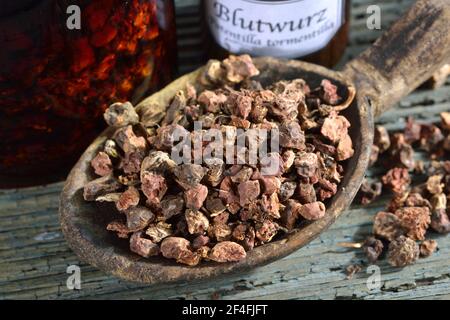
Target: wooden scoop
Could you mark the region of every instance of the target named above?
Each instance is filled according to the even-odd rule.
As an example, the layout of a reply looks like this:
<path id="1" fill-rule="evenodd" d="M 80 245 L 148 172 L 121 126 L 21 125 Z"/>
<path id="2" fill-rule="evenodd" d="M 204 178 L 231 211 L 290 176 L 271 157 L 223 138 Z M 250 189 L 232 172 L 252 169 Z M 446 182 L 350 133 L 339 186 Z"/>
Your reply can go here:
<path id="1" fill-rule="evenodd" d="M 263 57 L 253 60 L 261 73 L 256 79 L 266 85 L 282 79 L 304 78 L 312 87 L 317 86 L 324 77 L 337 84 L 341 95 L 350 101 L 353 91 L 346 88 L 356 88 L 356 97 L 348 108 L 342 112 L 351 122 L 351 136 L 354 142 L 355 154 L 345 165 L 345 175 L 337 193 L 328 204 L 326 216 L 287 235 L 283 239 L 257 247 L 249 252 L 246 259 L 237 263 L 225 263 L 203 262 L 195 267 L 184 266 L 160 257 L 145 259 L 129 251 L 127 241 L 117 239 L 115 235 L 105 229 L 106 225 L 117 213 L 103 209 L 95 203 L 83 201 L 83 185 L 94 178 L 91 173 L 90 162 L 107 138 L 112 135 L 113 129 L 108 129 L 99 136 L 84 153 L 69 175 L 61 196 L 60 215 L 62 229 L 70 246 L 81 259 L 119 278 L 144 283 L 158 283 L 197 280 L 238 271 L 248 270 L 284 257 L 308 243 L 329 227 L 349 206 L 360 186 L 366 169 L 373 140 L 374 117 L 393 105 L 423 82 L 439 67 L 448 61 L 450 54 L 450 2 L 446 0 L 420 0 L 384 35 L 356 59 L 348 63 L 340 73 L 319 66 L 298 61 L 281 60 Z M 177 91 L 183 89 L 188 82 L 193 83 L 202 70 L 202 68 L 178 79 L 140 103 L 138 110 L 157 103 L 160 108 L 154 108 L 154 114 L 163 113 L 170 100 Z"/>

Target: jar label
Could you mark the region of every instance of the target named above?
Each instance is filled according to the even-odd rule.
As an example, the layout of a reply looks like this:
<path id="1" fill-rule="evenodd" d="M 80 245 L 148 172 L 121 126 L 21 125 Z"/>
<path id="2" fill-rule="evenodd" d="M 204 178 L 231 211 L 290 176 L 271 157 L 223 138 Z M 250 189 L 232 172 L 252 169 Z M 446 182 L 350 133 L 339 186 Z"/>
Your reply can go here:
<path id="1" fill-rule="evenodd" d="M 228 51 L 236 54 L 241 53 L 248 53 L 255 56 L 267 55 L 283 58 L 294 58 L 304 56 L 324 48 L 334 36 L 344 22 L 345 0 L 283 0 L 279 1 L 245 0 L 205 0 L 206 17 L 211 32 L 217 43 Z"/>

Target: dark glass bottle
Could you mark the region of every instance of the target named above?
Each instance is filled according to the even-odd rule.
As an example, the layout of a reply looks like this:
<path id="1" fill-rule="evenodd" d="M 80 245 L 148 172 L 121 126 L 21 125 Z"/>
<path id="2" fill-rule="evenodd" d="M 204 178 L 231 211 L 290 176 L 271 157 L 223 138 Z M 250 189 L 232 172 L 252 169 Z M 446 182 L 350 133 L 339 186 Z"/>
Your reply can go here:
<path id="1" fill-rule="evenodd" d="M 3 0 L 0 11 L 0 187 L 21 186 L 52 181 L 63 178 L 76 159 L 103 127 L 102 112 L 112 102 L 129 100 L 136 103 L 143 95 L 159 88 L 171 80 L 176 64 L 176 47 L 174 5 L 172 0 L 135 0 L 131 1 L 115 0 Z M 72 22 L 77 20 L 77 7 L 79 11 L 80 28 Z"/>
<path id="2" fill-rule="evenodd" d="M 254 56 L 260 56 L 264 55 L 284 58 L 299 59 L 330 67 L 335 65 L 343 55 L 348 41 L 350 0 L 235 0 L 231 1 L 219 0 L 203 0 L 202 4 L 204 13 L 203 18 L 208 57 L 222 59 L 230 54 L 248 53 Z"/>

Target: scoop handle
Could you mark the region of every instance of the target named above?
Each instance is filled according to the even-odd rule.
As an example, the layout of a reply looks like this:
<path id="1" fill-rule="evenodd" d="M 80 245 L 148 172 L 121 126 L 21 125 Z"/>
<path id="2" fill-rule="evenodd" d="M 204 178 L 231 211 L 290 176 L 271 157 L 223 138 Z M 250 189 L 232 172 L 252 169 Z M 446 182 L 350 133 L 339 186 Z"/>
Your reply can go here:
<path id="1" fill-rule="evenodd" d="M 440 67 L 449 62 L 450 54 L 450 0 L 418 0 L 401 19 L 396 22 L 369 48 L 353 60 L 346 64 L 342 70 L 345 75 L 353 79 L 358 91 L 368 98 L 374 108 L 374 115 L 378 116 L 391 107 L 426 80 Z"/>

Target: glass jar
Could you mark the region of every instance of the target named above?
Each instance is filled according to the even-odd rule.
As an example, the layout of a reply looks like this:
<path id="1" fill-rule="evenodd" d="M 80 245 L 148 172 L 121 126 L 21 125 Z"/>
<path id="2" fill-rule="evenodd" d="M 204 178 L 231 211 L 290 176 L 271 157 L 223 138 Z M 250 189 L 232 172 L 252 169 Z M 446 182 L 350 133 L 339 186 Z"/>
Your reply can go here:
<path id="1" fill-rule="evenodd" d="M 342 56 L 347 46 L 349 26 L 350 0 L 236 0 L 232 1 L 220 0 L 203 0 L 204 21 L 207 41 L 205 41 L 209 58 L 222 59 L 231 53 L 236 54 L 247 53 L 254 56 L 272 56 L 280 58 L 299 59 L 330 67 L 334 66 Z"/>
<path id="2" fill-rule="evenodd" d="M 174 7 L 173 1 L 161 0 L 137 0 L 133 1 L 113 0 L 9 0 L 3 1 L 0 12 L 0 187 L 22 186 L 53 181 L 63 178 L 79 156 L 103 127 L 102 114 L 109 104 L 118 101 L 131 101 L 135 103 L 145 95 L 159 88 L 172 79 L 176 62 L 176 45 Z"/>

